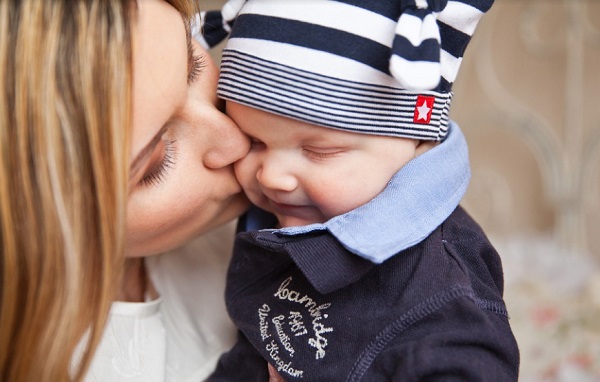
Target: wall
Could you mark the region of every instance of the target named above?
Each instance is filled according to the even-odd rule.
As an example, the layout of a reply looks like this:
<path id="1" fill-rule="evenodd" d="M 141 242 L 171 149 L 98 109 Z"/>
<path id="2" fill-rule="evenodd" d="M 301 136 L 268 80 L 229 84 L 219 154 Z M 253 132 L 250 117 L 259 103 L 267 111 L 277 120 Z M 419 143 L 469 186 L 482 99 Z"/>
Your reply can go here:
<path id="1" fill-rule="evenodd" d="M 594 240 L 600 219 L 599 187 L 600 163 L 600 107 L 596 105 L 600 97 L 600 2 L 592 0 L 497 0 L 492 10 L 483 20 L 467 53 L 460 77 L 454 88 L 456 96 L 451 116 L 463 126 L 469 142 L 474 177 L 464 203 L 492 236 L 505 240 L 515 237 L 544 237 L 555 242 L 567 254 L 581 254 L 600 257 L 600 242 Z"/>

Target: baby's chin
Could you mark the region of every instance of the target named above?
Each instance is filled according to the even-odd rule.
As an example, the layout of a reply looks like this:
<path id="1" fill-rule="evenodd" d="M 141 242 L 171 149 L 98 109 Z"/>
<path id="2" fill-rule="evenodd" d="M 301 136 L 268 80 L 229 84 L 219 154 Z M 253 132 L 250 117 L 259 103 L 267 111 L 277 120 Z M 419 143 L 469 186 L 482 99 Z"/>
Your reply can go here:
<path id="1" fill-rule="evenodd" d="M 313 219 L 302 217 L 286 215 L 282 215 L 275 213 L 278 221 L 278 225 L 277 228 L 290 227 L 303 226 L 320 223 L 322 223 L 325 221 L 318 219 Z"/>
<path id="2" fill-rule="evenodd" d="M 250 201 L 258 207 L 274 215 L 277 219 L 278 223 L 276 228 L 303 226 L 312 224 L 325 222 L 326 220 L 320 210 L 314 206 L 309 205 L 280 204 L 265 197 L 257 198 L 255 195 L 249 194 Z"/>

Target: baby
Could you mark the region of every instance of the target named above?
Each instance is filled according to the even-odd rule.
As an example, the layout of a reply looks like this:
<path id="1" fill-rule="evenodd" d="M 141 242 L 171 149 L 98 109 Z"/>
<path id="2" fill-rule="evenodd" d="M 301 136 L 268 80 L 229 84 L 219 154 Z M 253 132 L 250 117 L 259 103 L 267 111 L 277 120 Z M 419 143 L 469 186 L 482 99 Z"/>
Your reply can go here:
<path id="1" fill-rule="evenodd" d="M 249 154 L 235 165 L 236 175 L 254 206 L 241 221 L 227 280 L 226 300 L 229 314 L 241 332 L 238 344 L 221 359 L 211 381 L 267 381 L 267 361 L 286 381 L 385 381 L 456 380 L 517 381 L 519 356 L 503 299 L 502 261 L 476 222 L 459 206 L 470 177 L 467 145 L 459 127 L 448 119 L 452 85 L 464 51 L 481 15 L 490 8 L 492 0 L 431 1 L 365 0 L 250 0 L 240 3 L 222 59 L 218 95 L 226 101 L 227 112 L 253 142 Z"/>

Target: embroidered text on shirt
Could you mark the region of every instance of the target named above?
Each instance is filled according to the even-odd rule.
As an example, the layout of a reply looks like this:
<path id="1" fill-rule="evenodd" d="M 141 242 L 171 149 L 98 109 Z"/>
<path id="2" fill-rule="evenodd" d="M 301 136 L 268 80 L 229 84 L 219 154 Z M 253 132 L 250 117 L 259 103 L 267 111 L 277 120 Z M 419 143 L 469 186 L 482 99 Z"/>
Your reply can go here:
<path id="1" fill-rule="evenodd" d="M 258 327 L 260 338 L 264 345 L 264 350 L 271 363 L 280 373 L 299 378 L 305 378 L 305 371 L 302 359 L 306 360 L 315 348 L 314 359 L 318 361 L 326 356 L 328 341 L 324 334 L 334 331 L 332 327 L 326 326 L 325 322 L 329 316 L 324 312 L 332 305 L 328 303 L 320 304 L 314 299 L 291 288 L 292 277 L 288 277 L 279 286 L 273 295 L 278 302 L 265 302 L 257 309 Z M 298 359 L 298 353 L 304 354 Z"/>
<path id="2" fill-rule="evenodd" d="M 282 282 L 274 296 L 280 299 L 298 303 L 306 308 L 312 318 L 312 326 L 314 333 L 314 338 L 310 338 L 307 343 L 316 349 L 315 359 L 320 359 L 326 356 L 327 339 L 322 335 L 333 331 L 333 328 L 327 327 L 320 322 L 323 319 L 329 316 L 325 314 L 321 312 L 327 308 L 332 304 L 328 303 L 318 305 L 313 299 L 306 295 L 301 296 L 300 292 L 288 289 L 288 287 L 292 280 L 291 276 Z"/>

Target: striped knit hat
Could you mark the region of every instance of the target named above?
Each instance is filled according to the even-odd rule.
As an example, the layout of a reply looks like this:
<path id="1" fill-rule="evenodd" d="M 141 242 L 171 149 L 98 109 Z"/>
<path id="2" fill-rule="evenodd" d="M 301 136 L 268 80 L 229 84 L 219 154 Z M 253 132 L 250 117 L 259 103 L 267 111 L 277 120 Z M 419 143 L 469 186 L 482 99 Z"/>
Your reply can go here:
<path id="1" fill-rule="evenodd" d="M 492 0 L 230 0 L 220 12 L 207 12 L 198 20 L 204 34 L 195 36 L 206 48 L 214 45 L 231 32 L 222 56 L 218 93 L 221 98 L 313 124 L 360 133 L 386 135 L 428 140 L 442 140 L 447 133 L 452 84 L 456 78 L 463 54 L 481 16 L 491 8 Z"/>

